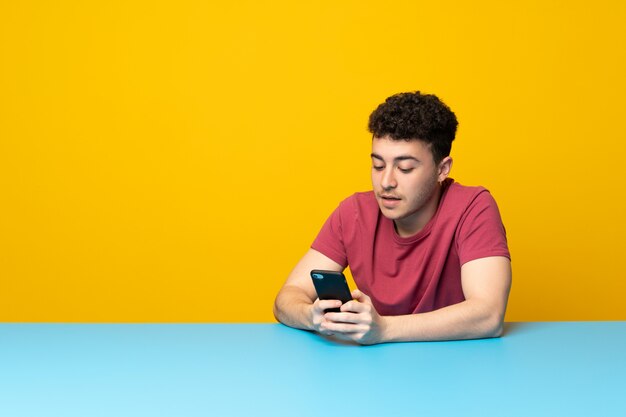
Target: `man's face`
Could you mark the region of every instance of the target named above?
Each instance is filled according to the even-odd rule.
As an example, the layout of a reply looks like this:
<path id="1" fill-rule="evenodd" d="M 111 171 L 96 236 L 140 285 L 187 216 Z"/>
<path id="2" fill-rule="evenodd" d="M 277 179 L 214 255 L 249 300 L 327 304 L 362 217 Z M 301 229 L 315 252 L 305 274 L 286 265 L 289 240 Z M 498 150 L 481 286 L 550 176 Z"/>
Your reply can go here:
<path id="1" fill-rule="evenodd" d="M 434 214 L 437 208 L 440 188 L 438 183 L 447 177 L 451 162 L 451 158 L 445 158 L 439 165 L 435 164 L 429 145 L 420 140 L 393 140 L 387 136 L 380 138 L 372 138 L 372 181 L 373 189 L 380 208 L 384 216 L 395 221 L 399 230 L 401 225 L 406 230 L 420 229 Z"/>

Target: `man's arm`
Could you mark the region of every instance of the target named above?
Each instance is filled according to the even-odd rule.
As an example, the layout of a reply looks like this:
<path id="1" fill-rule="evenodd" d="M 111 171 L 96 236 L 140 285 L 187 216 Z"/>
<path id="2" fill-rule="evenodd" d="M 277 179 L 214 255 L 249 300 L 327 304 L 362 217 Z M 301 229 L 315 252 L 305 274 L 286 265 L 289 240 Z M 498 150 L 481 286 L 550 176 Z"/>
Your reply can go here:
<path id="1" fill-rule="evenodd" d="M 427 313 L 405 316 L 387 317 L 385 341 L 434 340 L 469 339 L 492 337 L 498 337 L 502 334 L 504 317 L 511 284 L 511 268 L 509 259 L 504 257 L 490 257 L 470 261 L 461 267 L 462 286 L 466 301 Z"/>
<path id="2" fill-rule="evenodd" d="M 323 332 L 333 332 L 337 337 L 355 341 L 362 344 L 369 344 L 398 341 L 423 341 L 468 339 L 498 337 L 502 334 L 503 323 L 511 282 L 511 268 L 509 259 L 504 257 L 490 257 L 470 261 L 461 267 L 462 286 L 466 301 L 427 313 L 398 316 L 379 316 L 372 304 L 368 296 L 357 290 L 353 294 L 356 300 L 344 304 L 341 308 L 342 313 L 325 313 L 325 320 L 320 327 Z"/>
<path id="3" fill-rule="evenodd" d="M 288 326 L 302 329 L 320 331 L 319 327 L 323 319 L 324 309 L 339 307 L 342 302 L 331 300 L 317 300 L 317 295 L 309 273 L 313 269 L 321 269 L 335 271 L 343 271 L 344 267 L 314 249 L 309 249 L 292 271 L 275 299 L 274 308 L 274 314 L 277 320 Z"/>

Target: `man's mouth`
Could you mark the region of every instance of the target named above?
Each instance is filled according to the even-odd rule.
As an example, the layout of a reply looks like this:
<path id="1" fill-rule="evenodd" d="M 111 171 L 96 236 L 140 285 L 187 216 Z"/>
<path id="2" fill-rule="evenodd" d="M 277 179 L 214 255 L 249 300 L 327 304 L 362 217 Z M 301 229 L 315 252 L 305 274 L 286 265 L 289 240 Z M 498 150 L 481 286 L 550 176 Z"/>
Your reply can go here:
<path id="1" fill-rule="evenodd" d="M 402 200 L 398 197 L 393 195 L 389 195 L 381 194 L 383 195 L 379 195 L 381 199 L 381 205 L 385 208 L 389 210 L 391 210 L 399 206 L 401 201 Z"/>
<path id="2" fill-rule="evenodd" d="M 389 195 L 380 195 L 381 198 L 385 200 L 393 201 L 396 200 L 400 200 L 401 198 L 395 196 Z"/>

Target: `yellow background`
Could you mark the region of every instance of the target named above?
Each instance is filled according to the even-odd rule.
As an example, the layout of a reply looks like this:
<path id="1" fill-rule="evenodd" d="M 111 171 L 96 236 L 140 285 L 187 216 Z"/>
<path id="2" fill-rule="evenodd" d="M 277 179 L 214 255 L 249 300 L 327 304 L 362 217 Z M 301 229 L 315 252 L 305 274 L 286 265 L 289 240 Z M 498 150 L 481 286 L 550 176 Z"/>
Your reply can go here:
<path id="1" fill-rule="evenodd" d="M 369 113 L 390 94 L 417 89 L 439 95 L 456 113 L 461 124 L 453 148 L 453 177 L 462 184 L 487 186 L 498 201 L 507 228 L 515 276 L 506 320 L 626 320 L 624 257 L 626 231 L 623 171 L 625 148 L 624 108 L 626 63 L 625 5 L 618 1 L 531 1 L 516 5 L 498 1 L 404 1 L 233 2 L 177 1 L 38 2 L 5 0 L 0 8 L 0 321 L 37 321 L 272 322 L 271 307 L 275 293 L 337 203 L 352 192 L 369 189 L 369 135 L 365 129 Z"/>

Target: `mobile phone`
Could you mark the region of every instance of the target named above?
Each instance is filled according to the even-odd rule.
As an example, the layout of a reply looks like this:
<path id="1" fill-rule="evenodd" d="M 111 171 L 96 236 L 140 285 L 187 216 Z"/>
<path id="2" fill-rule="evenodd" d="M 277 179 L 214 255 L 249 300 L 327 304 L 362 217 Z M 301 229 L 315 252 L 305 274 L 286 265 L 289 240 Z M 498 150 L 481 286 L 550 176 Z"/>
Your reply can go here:
<path id="1" fill-rule="evenodd" d="M 343 304 L 353 299 L 345 277 L 342 272 L 323 270 L 319 270 L 315 269 L 310 272 L 311 277 L 317 293 L 320 300 L 340 300 Z M 333 308 L 325 310 L 327 312 L 339 312 L 340 308 Z"/>

